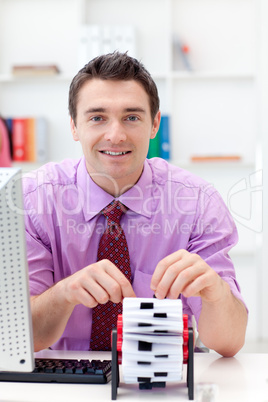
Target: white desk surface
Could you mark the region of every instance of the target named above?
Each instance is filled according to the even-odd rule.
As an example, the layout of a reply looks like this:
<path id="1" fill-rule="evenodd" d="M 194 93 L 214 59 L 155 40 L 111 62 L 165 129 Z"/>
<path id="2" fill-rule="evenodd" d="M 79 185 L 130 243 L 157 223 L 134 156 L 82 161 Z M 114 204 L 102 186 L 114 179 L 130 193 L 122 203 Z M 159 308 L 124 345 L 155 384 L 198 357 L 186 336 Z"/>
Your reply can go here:
<path id="1" fill-rule="evenodd" d="M 196 353 L 194 358 L 195 396 L 195 401 L 200 402 L 268 402 L 268 354 L 247 354 L 239 353 L 233 358 L 224 358 L 217 354 L 213 353 Z M 75 402 L 79 401 L 88 402 L 111 401 L 111 383 L 103 385 L 69 384 L 11 383 L 0 382 L 0 402 Z M 117 401 L 165 401 L 188 401 L 188 396 L 185 380 L 179 383 L 167 384 L 166 388 L 140 391 L 137 384 L 126 385 L 122 381 L 118 390 Z M 102 359 L 111 358 L 111 354 L 107 352 L 62 352 L 42 351 L 35 355 L 41 357 L 47 357 L 86 358 L 91 359 L 98 358 Z M 202 398 L 198 390 L 201 384 L 214 384 L 216 389 L 216 396 L 211 398 Z M 184 365 L 184 372 L 186 378 L 186 365 Z"/>

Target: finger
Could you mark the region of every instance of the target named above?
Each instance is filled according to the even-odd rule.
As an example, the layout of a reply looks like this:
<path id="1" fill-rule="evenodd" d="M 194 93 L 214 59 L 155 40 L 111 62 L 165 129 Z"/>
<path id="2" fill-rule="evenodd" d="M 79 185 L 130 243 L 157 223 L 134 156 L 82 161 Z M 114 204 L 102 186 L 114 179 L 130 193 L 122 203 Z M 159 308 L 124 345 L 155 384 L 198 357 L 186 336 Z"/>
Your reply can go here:
<path id="1" fill-rule="evenodd" d="M 204 288 L 204 275 L 197 277 L 193 282 L 191 282 L 185 286 L 182 292 L 183 295 L 188 298 L 189 297 L 196 297 L 201 296 L 201 293 Z"/>
<path id="2" fill-rule="evenodd" d="M 127 297 L 136 297 L 135 293 L 129 280 L 119 268 L 115 266 L 112 262 L 108 261 L 107 267 L 107 271 L 116 281 L 120 286 L 120 291 L 122 295 L 122 298 Z"/>
<path id="3" fill-rule="evenodd" d="M 182 291 L 185 285 L 186 281 L 190 281 L 192 279 L 187 277 L 189 275 L 187 271 L 191 266 L 197 262 L 202 261 L 199 256 L 189 253 L 184 250 L 179 253 L 174 253 L 169 261 L 176 261 L 167 267 L 164 272 L 155 290 L 155 294 L 157 298 L 163 298 L 168 297 L 173 298 L 177 298 Z M 173 286 L 175 281 L 176 287 Z M 172 288 L 172 292 L 170 292 Z"/>
<path id="4" fill-rule="evenodd" d="M 191 275 L 190 278 L 188 272 L 191 266 L 191 261 L 187 260 L 181 260 L 168 267 L 161 279 L 155 291 L 156 298 L 162 299 L 166 297 L 176 299 L 182 291 L 187 283 L 191 280 Z"/>
<path id="5" fill-rule="evenodd" d="M 217 301 L 221 293 L 222 285 L 222 280 L 216 272 L 211 269 L 206 271 L 198 277 L 184 289 L 183 293 L 185 297 L 197 296 L 201 296 L 204 301 L 213 302 Z"/>
<path id="6" fill-rule="evenodd" d="M 124 297 L 136 297 L 135 293 L 130 282 L 121 271 L 116 268 L 118 272 L 114 273 L 113 274 L 113 279 L 115 279 L 116 283 L 119 287 L 120 293 L 120 300 L 121 302 Z M 106 283 L 107 287 L 108 290 L 112 301 L 117 302 L 112 298 L 116 297 L 117 292 L 117 288 L 113 289 L 111 284 Z"/>
<path id="7" fill-rule="evenodd" d="M 121 286 L 119 282 L 108 274 L 104 273 L 94 281 L 89 282 L 86 286 L 86 290 L 96 299 L 98 303 L 103 304 L 110 300 L 115 303 L 122 301 L 123 295 Z"/>
<path id="8" fill-rule="evenodd" d="M 172 298 L 176 298 L 177 296 L 178 286 L 182 287 L 181 292 L 185 297 L 192 297 L 201 296 L 204 300 L 204 296 L 205 297 L 212 300 L 213 297 L 218 295 L 218 290 L 217 283 L 219 283 L 219 276 L 205 263 L 200 261 L 192 266 L 181 272 L 179 276 L 174 282 L 171 287 L 167 297 Z"/>
<path id="9" fill-rule="evenodd" d="M 78 298 L 77 298 L 79 303 L 77 304 L 81 304 L 85 306 L 85 307 L 92 308 L 96 307 L 99 304 L 97 300 L 89 293 L 84 289 L 82 288 L 79 293 Z"/>
<path id="10" fill-rule="evenodd" d="M 68 301 L 74 304 L 82 304 L 88 307 L 93 307 L 97 304 L 103 304 L 107 302 L 110 298 L 109 287 L 112 289 L 117 287 L 117 296 L 113 296 L 115 300 L 115 302 L 119 302 L 122 298 L 122 294 L 120 290 L 120 286 L 116 284 L 115 280 L 101 267 L 97 264 L 93 264 L 88 266 L 69 277 L 64 280 L 63 283 L 66 289 L 65 293 L 67 296 Z"/>
<path id="11" fill-rule="evenodd" d="M 157 265 L 153 274 L 151 281 L 151 289 L 155 292 L 163 276 L 168 268 L 175 263 L 179 261 L 183 258 L 184 253 L 182 253 L 186 250 L 179 250 L 169 255 L 160 261 Z"/>
<path id="12" fill-rule="evenodd" d="M 123 298 L 128 297 L 136 297 L 136 295 L 129 281 L 128 282 L 127 286 L 123 286 L 122 289 Z"/>
<path id="13" fill-rule="evenodd" d="M 123 297 L 135 297 L 135 294 L 131 285 L 129 281 L 126 277 L 111 261 L 107 260 L 102 260 L 95 264 L 94 271 L 92 268 L 91 274 L 93 273 L 94 280 L 106 291 L 108 295 L 110 300 L 116 303 L 122 301 Z"/>
<path id="14" fill-rule="evenodd" d="M 105 289 L 95 280 L 93 280 L 80 270 L 81 274 L 80 275 L 76 275 L 69 277 L 66 286 L 66 293 L 70 302 L 77 304 L 82 304 L 88 307 L 91 307 L 97 304 L 102 303 L 100 304 L 106 303 L 109 299 L 109 295 Z"/>
<path id="15" fill-rule="evenodd" d="M 130 282 L 121 270 L 116 267 L 113 263 L 108 260 L 107 261 L 107 272 L 120 286 L 120 291 L 122 296 L 120 301 L 125 297 L 136 297 L 134 291 Z"/>
<path id="16" fill-rule="evenodd" d="M 195 268 L 191 266 L 182 271 L 174 280 L 171 284 L 167 292 L 167 293 L 166 297 L 172 299 L 176 299 L 178 298 L 180 294 L 182 294 L 186 297 L 196 296 L 199 294 L 197 294 L 199 290 L 197 290 L 198 286 L 197 282 L 199 278 L 200 277 L 196 277 L 202 273 L 197 273 L 196 266 Z"/>

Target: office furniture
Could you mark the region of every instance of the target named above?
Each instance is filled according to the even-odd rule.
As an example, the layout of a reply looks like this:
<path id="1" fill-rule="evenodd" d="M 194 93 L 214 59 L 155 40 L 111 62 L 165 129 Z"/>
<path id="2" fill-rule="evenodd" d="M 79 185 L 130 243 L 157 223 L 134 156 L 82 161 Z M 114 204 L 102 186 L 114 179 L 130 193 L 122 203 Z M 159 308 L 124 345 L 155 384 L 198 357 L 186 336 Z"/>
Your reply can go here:
<path id="1" fill-rule="evenodd" d="M 268 395 L 268 354 L 248 354 L 238 353 L 234 358 L 224 358 L 215 353 L 195 353 L 194 360 L 195 392 L 195 401 L 199 400 L 200 390 L 206 388 L 208 393 L 216 392 L 216 398 L 210 400 L 217 402 L 266 402 Z M 13 383 L 0 383 L 0 401 L 11 402 L 38 402 L 101 401 L 111 401 L 111 383 L 104 385 L 48 384 Z M 118 392 L 117 401 L 161 401 L 165 400 L 172 401 L 188 401 L 187 389 L 185 382 L 168 384 L 164 389 L 138 390 L 138 384 L 128 385 L 121 383 Z M 50 351 L 46 350 L 35 354 L 41 357 L 91 358 L 110 358 L 111 353 L 105 352 Z"/>

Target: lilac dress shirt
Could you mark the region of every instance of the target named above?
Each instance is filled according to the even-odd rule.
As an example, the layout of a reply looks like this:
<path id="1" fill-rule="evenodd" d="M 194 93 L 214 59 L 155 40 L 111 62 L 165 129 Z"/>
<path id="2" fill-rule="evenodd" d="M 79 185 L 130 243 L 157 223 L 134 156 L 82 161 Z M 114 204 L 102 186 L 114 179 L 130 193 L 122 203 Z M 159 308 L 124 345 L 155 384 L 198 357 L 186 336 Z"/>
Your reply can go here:
<path id="1" fill-rule="evenodd" d="M 138 297 L 152 297 L 153 293 L 150 288 L 151 277 L 158 262 L 166 256 L 180 249 L 185 249 L 192 253 L 198 253 L 230 286 L 231 290 L 236 297 L 243 301 L 236 279 L 233 264 L 227 252 L 237 243 L 237 232 L 233 221 L 219 193 L 208 183 L 196 176 L 159 158 L 145 160 L 143 173 L 136 185 L 125 192 L 119 199 L 123 203 L 129 208 L 127 213 L 122 216 L 121 221 L 129 248 L 133 289 Z M 87 172 L 84 157 L 78 160 L 65 160 L 58 164 L 50 163 L 25 176 L 23 182 L 26 215 L 25 216 L 31 296 L 40 294 L 57 282 L 96 261 L 99 241 L 105 228 L 105 218 L 99 212 L 112 201 L 113 197 L 96 185 Z M 76 305 L 61 338 L 51 348 L 55 349 L 88 350 L 91 331 L 92 310 L 81 305 Z M 186 298 L 182 297 L 184 313 L 195 316 L 197 324 L 201 309 L 201 299 L 197 297 Z"/>

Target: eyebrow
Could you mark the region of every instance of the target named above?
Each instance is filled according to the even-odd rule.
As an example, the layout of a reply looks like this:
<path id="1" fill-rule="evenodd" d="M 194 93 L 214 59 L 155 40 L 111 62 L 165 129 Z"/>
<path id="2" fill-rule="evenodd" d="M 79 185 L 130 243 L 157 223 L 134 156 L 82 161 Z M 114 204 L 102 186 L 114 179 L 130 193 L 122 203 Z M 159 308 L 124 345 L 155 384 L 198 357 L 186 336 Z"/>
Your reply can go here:
<path id="1" fill-rule="evenodd" d="M 138 107 L 134 107 L 132 108 L 126 108 L 125 111 L 128 112 L 135 112 L 146 113 L 146 110 L 142 108 Z"/>
<path id="2" fill-rule="evenodd" d="M 107 112 L 107 109 L 102 107 L 95 107 L 87 109 L 84 113 L 86 115 L 90 113 L 103 113 Z M 146 110 L 142 108 L 138 107 L 129 107 L 124 109 L 124 112 L 130 113 L 137 112 L 142 113 L 146 113 Z"/>
<path id="3" fill-rule="evenodd" d="M 91 113 L 98 113 L 98 112 L 102 113 L 106 111 L 106 109 L 105 108 L 97 107 L 95 108 L 90 108 L 86 110 L 85 111 L 84 113 L 85 115 Z"/>

